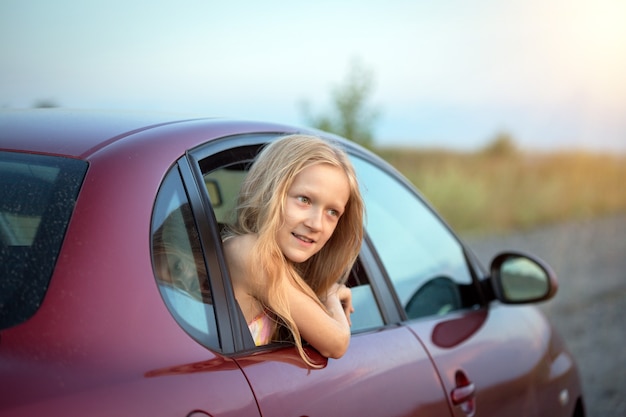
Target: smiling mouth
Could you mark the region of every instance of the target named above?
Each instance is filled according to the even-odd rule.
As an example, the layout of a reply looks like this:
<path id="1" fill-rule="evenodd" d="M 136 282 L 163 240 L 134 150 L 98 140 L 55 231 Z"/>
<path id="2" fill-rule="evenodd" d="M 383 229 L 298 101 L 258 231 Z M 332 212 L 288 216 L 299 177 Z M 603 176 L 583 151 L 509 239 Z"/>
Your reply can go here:
<path id="1" fill-rule="evenodd" d="M 314 240 L 308 238 L 304 236 L 296 234 L 297 233 L 292 233 L 293 236 L 297 239 L 306 243 L 314 243 Z"/>

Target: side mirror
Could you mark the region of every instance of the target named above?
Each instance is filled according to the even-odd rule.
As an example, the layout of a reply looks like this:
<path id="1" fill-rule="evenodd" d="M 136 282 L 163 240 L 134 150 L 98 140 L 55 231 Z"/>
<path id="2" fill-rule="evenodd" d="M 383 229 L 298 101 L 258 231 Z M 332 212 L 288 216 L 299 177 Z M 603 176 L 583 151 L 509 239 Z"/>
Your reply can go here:
<path id="1" fill-rule="evenodd" d="M 490 280 L 496 298 L 505 304 L 521 304 L 538 302 L 548 300 L 556 294 L 558 287 L 556 275 L 546 263 L 538 258 L 526 254 L 515 252 L 505 252 L 496 256 L 491 263 L 491 275 Z"/>

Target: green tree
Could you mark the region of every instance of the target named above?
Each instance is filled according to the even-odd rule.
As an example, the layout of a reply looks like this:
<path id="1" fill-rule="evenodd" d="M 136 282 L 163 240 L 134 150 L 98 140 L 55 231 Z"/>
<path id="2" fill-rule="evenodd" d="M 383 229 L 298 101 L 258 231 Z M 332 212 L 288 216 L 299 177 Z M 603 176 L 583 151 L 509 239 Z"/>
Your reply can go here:
<path id="1" fill-rule="evenodd" d="M 318 114 L 313 114 L 308 101 L 303 101 L 301 108 L 306 123 L 315 128 L 340 135 L 364 146 L 372 147 L 374 139 L 374 125 L 379 116 L 379 110 L 368 105 L 368 101 L 373 91 L 374 82 L 373 73 L 358 60 L 352 60 L 348 73 L 342 83 L 333 87 L 331 91 L 331 107 L 329 111 Z"/>
<path id="2" fill-rule="evenodd" d="M 58 103 L 55 100 L 51 99 L 39 99 L 33 104 L 33 108 L 56 108 L 60 107 Z"/>
<path id="3" fill-rule="evenodd" d="M 509 133 L 505 132 L 500 132 L 486 145 L 482 148 L 481 153 L 492 156 L 498 156 L 503 157 L 508 156 L 512 156 L 516 155 L 518 151 L 517 147 L 513 138 Z"/>

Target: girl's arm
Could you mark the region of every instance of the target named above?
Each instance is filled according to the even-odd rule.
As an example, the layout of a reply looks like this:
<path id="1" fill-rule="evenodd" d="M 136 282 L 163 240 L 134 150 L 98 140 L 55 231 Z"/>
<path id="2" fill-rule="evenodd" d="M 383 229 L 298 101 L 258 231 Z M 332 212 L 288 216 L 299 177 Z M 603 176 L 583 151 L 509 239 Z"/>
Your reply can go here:
<path id="1" fill-rule="evenodd" d="M 349 315 L 353 310 L 350 290 L 343 285 L 335 284 L 329 291 L 323 303 L 328 312 L 317 302 L 299 288 L 286 276 L 281 276 L 279 280 L 279 286 L 284 295 L 293 319 L 302 337 L 325 357 L 338 358 L 342 356 L 348 348 L 351 334 L 350 329 Z M 249 266 L 250 260 L 249 254 L 257 238 L 255 235 L 242 235 L 227 240 L 224 245 L 231 276 L 238 300 L 244 313 L 249 318 L 253 317 L 252 313 L 256 306 L 249 306 L 250 300 L 257 299 L 264 305 L 268 305 L 268 279 L 261 274 L 253 274 L 249 272 L 255 270 Z"/>
<path id="2" fill-rule="evenodd" d="M 350 328 L 349 315 L 353 310 L 350 290 L 344 285 L 335 284 L 329 291 L 326 298 L 323 302 L 330 315 L 314 300 L 304 293 L 289 280 L 284 278 L 285 291 L 292 316 L 303 338 L 324 356 L 331 358 L 340 358 L 347 350 L 350 340 Z"/>

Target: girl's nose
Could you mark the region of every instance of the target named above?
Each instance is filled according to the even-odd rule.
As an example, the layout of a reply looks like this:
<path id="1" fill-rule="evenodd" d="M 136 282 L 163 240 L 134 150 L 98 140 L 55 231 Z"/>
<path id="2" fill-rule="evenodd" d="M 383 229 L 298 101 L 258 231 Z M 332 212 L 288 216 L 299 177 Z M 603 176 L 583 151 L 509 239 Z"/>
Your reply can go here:
<path id="1" fill-rule="evenodd" d="M 322 217 L 323 215 L 322 210 L 318 210 L 315 209 L 311 210 L 307 218 L 306 217 L 305 225 L 310 229 L 315 231 L 319 231 L 322 227 L 323 222 Z"/>

